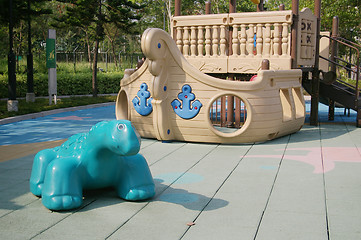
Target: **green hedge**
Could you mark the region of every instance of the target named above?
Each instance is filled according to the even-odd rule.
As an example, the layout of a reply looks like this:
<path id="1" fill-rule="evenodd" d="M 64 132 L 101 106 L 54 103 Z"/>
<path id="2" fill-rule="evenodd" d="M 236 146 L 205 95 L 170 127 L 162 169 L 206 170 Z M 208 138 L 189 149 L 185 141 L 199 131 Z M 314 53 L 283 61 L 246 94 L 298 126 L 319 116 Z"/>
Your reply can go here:
<path id="1" fill-rule="evenodd" d="M 57 73 L 57 89 L 58 95 L 81 95 L 92 94 L 92 73 Z M 119 89 L 120 81 L 123 77 L 123 73 L 117 72 L 113 72 L 103 73 L 99 72 L 97 75 L 98 85 L 98 94 L 118 93 Z M 34 75 L 34 92 L 36 96 L 48 96 L 48 75 L 39 73 Z M 17 74 L 17 85 L 16 87 L 17 97 L 25 97 L 27 92 L 27 78 L 26 74 Z M 8 98 L 8 76 L 5 74 L 0 74 L 0 98 Z"/>

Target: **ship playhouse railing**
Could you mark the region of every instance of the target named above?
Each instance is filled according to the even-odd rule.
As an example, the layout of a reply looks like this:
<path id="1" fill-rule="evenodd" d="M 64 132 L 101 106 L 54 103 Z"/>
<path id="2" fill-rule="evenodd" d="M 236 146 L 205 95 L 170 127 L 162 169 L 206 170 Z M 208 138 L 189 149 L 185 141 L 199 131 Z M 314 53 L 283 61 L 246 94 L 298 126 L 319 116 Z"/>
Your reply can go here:
<path id="1" fill-rule="evenodd" d="M 292 60 L 291 57 L 291 47 L 297 47 L 297 61 L 296 65 L 303 66 L 313 66 L 315 61 L 316 25 L 317 21 L 316 17 L 309 8 L 304 8 L 299 14 L 296 26 L 293 26 L 294 22 L 292 11 L 254 12 L 238 13 L 196 15 L 186 16 L 173 16 L 172 21 L 171 34 L 179 50 L 189 62 L 202 72 L 209 73 L 257 73 L 261 68 L 261 63 L 264 58 L 270 60 L 270 69 L 275 70 L 282 70 L 291 69 Z M 291 46 L 291 31 L 293 27 L 297 28 L 297 39 L 295 46 Z"/>

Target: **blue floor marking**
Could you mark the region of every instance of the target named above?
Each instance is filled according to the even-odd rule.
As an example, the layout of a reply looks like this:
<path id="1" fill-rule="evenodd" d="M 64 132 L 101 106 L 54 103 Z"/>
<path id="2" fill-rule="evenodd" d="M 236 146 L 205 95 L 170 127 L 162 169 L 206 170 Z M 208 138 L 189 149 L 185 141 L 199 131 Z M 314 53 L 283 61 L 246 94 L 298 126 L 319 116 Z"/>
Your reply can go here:
<path id="1" fill-rule="evenodd" d="M 101 121 L 108 120 L 112 120 L 116 119 L 115 114 L 115 106 L 106 106 L 104 107 L 94 108 L 61 113 L 38 118 L 34 119 L 21 121 L 4 125 L 0 125 L 0 145 L 22 144 L 38 142 L 51 141 L 69 138 L 71 136 L 78 133 L 89 131 L 92 126 Z"/>

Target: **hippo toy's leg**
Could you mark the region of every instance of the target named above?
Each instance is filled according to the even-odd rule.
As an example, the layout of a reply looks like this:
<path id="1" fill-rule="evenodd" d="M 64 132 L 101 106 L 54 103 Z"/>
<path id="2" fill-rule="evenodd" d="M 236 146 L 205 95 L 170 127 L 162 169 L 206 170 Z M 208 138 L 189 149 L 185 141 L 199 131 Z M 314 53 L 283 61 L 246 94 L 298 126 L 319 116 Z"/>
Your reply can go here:
<path id="1" fill-rule="evenodd" d="M 147 199 L 153 197 L 155 194 L 155 187 L 153 179 L 147 163 L 144 157 L 140 153 L 132 156 L 123 157 L 120 168 L 119 179 L 116 186 L 117 192 L 119 196 L 124 199 L 134 201 Z"/>
<path id="2" fill-rule="evenodd" d="M 37 196 L 41 196 L 44 179 L 46 171 L 48 164 L 56 158 L 56 152 L 52 149 L 46 149 L 37 153 L 34 159 L 31 175 L 30 182 L 30 190 L 33 194 Z"/>
<path id="3" fill-rule="evenodd" d="M 42 202 L 44 206 L 51 210 L 67 210 L 79 207 L 82 203 L 82 179 L 81 179 L 84 174 L 84 172 L 80 164 L 76 158 L 70 157 L 65 158 L 59 158 L 51 162 L 48 166 L 46 172 L 42 194 Z"/>

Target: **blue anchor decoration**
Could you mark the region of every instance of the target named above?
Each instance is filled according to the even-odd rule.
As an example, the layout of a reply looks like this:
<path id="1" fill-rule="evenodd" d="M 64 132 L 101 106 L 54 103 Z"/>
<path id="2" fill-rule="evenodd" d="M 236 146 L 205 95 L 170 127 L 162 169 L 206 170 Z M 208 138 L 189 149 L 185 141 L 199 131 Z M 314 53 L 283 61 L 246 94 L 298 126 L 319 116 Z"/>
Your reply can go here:
<path id="1" fill-rule="evenodd" d="M 202 103 L 198 100 L 194 101 L 191 107 L 191 101 L 195 100 L 195 96 L 192 92 L 192 88 L 187 84 L 182 87 L 182 92 L 178 94 L 178 98 L 183 102 L 183 107 L 181 107 L 181 103 L 178 99 L 174 99 L 171 103 L 172 106 L 175 113 L 179 116 L 184 119 L 191 119 L 195 117 L 199 112 L 202 106 Z"/>
<path id="2" fill-rule="evenodd" d="M 142 83 L 140 87 L 140 89 L 137 94 L 138 97 L 134 97 L 132 101 L 135 109 L 140 115 L 145 116 L 149 115 L 152 112 L 153 108 L 151 102 L 153 98 L 150 98 L 150 92 L 148 91 L 148 87 L 146 83 Z"/>

